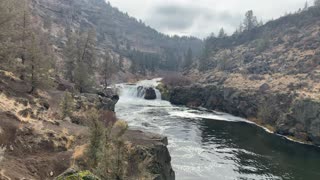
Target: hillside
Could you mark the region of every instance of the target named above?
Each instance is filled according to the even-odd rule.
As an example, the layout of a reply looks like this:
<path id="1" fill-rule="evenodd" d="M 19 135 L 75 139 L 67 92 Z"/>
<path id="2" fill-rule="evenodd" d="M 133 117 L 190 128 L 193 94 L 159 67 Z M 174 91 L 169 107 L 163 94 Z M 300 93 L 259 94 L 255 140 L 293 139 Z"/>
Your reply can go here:
<path id="1" fill-rule="evenodd" d="M 130 129 L 125 121 L 118 120 L 115 113 L 115 104 L 119 101 L 119 96 L 114 88 L 101 88 L 97 78 L 101 73 L 101 61 L 105 60 L 106 51 L 112 55 L 113 64 L 104 64 L 111 69 L 122 54 L 123 47 L 116 48 L 117 44 L 111 40 L 115 35 L 102 35 L 103 28 L 98 31 L 100 22 L 95 22 L 97 15 L 107 22 L 121 25 L 106 30 L 105 33 L 113 31 L 117 34 L 123 23 L 135 22 L 139 30 L 133 31 L 137 33 L 144 29 L 143 35 L 155 31 L 128 17 L 101 1 L 27 0 L 5 0 L 0 2 L 0 179 L 8 180 L 15 179 L 72 179 L 76 178 L 91 179 L 119 179 L 175 179 L 175 174 L 171 166 L 171 158 L 167 148 L 168 142 L 167 138 L 159 135 Z M 76 78 L 69 81 L 65 79 L 67 68 L 71 63 L 72 73 Z M 70 31 L 79 36 L 72 43 L 67 35 Z M 130 69 L 130 59 L 126 58 L 129 65 L 118 71 L 123 74 Z M 100 13 L 105 8 L 111 11 L 104 18 Z M 150 46 L 144 42 L 135 48 Z M 76 45 L 68 50 L 68 44 Z M 116 81 L 108 74 L 107 78 Z M 71 14 L 73 7 L 76 12 Z M 152 45 L 150 49 L 156 49 Z"/>
<path id="2" fill-rule="evenodd" d="M 201 82 L 208 83 L 218 81 L 228 86 L 246 89 L 256 89 L 265 83 L 269 84 L 270 90 L 277 91 L 295 91 L 304 98 L 319 98 L 319 90 L 320 48 L 320 12 L 318 7 L 311 7 L 308 11 L 286 16 L 268 23 L 251 31 L 225 38 L 211 38 L 207 40 L 207 48 L 211 52 L 205 57 L 208 64 L 207 68 L 200 73 Z M 190 72 L 190 75 L 195 75 L 198 71 Z"/>
<path id="3" fill-rule="evenodd" d="M 171 88 L 170 100 L 175 104 L 185 104 L 193 107 L 202 106 L 215 110 L 226 112 L 245 117 L 259 124 L 269 128 L 273 132 L 289 136 L 294 139 L 313 144 L 320 145 L 320 132 L 318 128 L 320 124 L 319 110 L 320 96 L 320 7 L 310 7 L 308 10 L 285 16 L 248 31 L 221 38 L 211 37 L 206 40 L 205 54 L 184 74 L 190 78 L 192 82 L 199 82 L 190 86 Z"/>
<path id="4" fill-rule="evenodd" d="M 183 64 L 184 56 L 190 47 L 196 55 L 200 55 L 202 48 L 202 41 L 196 38 L 190 37 L 172 37 L 162 34 L 147 26 L 142 22 L 122 12 L 108 4 L 103 0 L 96 0 L 92 1 L 86 0 L 59 0 L 55 1 L 51 0 L 32 0 L 33 14 L 37 16 L 45 31 L 49 32 L 57 47 L 58 51 L 64 48 L 68 31 L 79 32 L 94 29 L 97 35 L 97 45 L 96 47 L 101 58 L 107 49 L 112 54 L 115 59 L 119 61 L 120 56 L 124 57 L 129 63 L 134 62 L 139 65 L 152 62 L 157 69 L 168 70 L 177 70 Z M 143 57 L 153 57 L 147 59 Z M 131 67 L 127 66 L 127 70 Z"/>

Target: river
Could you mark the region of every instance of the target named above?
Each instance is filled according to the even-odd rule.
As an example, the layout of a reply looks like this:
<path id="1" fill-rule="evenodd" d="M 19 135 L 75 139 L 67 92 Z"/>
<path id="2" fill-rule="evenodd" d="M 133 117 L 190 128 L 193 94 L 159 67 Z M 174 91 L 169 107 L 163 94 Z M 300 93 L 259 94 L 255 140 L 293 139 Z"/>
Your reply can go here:
<path id="1" fill-rule="evenodd" d="M 228 180 L 241 179 L 245 180 L 260 179 L 316 180 L 320 180 L 320 148 L 296 143 L 290 141 L 282 137 L 270 133 L 244 119 L 227 114 L 202 110 L 195 110 L 180 106 L 175 106 L 166 101 L 162 101 L 159 93 L 157 90 L 157 99 L 149 101 L 142 98 L 141 92 L 137 91 L 138 86 L 150 87 L 156 85 L 156 80 L 146 80 L 130 85 L 123 84 L 119 85 L 120 91 L 120 99 L 116 106 L 116 113 L 119 118 L 127 121 L 131 129 L 138 129 L 155 133 L 161 134 L 168 137 L 169 143 L 168 147 L 172 158 L 172 165 L 175 172 L 177 180 Z"/>

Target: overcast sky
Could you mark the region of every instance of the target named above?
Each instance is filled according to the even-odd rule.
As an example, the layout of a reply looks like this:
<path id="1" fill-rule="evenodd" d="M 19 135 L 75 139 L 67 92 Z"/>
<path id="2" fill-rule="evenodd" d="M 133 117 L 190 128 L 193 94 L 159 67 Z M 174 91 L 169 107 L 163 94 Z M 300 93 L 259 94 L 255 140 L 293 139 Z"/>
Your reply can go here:
<path id="1" fill-rule="evenodd" d="M 142 20 L 148 25 L 163 33 L 171 35 L 190 35 L 202 38 L 207 36 L 212 32 L 217 33 L 222 26 L 228 34 L 233 33 L 243 19 L 244 15 L 247 10 L 253 10 L 258 19 L 264 21 L 277 18 L 283 15 L 287 12 L 294 12 L 301 8 L 303 8 L 306 0 L 109 0 L 113 7 L 117 7 L 124 12 L 128 12 L 129 15 Z M 312 5 L 313 0 L 308 0 L 309 5 Z"/>

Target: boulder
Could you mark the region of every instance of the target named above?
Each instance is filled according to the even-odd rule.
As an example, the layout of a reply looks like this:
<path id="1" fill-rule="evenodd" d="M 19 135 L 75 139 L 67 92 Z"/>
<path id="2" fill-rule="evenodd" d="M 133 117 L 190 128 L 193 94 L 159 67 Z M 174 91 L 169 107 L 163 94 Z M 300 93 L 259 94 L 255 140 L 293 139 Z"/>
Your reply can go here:
<path id="1" fill-rule="evenodd" d="M 268 91 L 270 89 L 270 85 L 266 83 L 262 84 L 259 88 L 259 91 L 262 92 Z"/>
<path id="2" fill-rule="evenodd" d="M 62 91 L 66 91 L 73 92 L 75 88 L 74 89 L 74 84 L 71 83 L 66 80 L 60 78 L 56 78 L 55 81 L 55 82 L 57 85 L 57 90 Z"/>
<path id="3" fill-rule="evenodd" d="M 22 110 L 18 112 L 18 114 L 25 118 L 27 118 L 29 115 L 31 118 L 35 118 L 34 114 L 31 108 L 27 108 L 27 109 Z"/>
<path id="4" fill-rule="evenodd" d="M 146 89 L 144 99 L 151 100 L 153 100 L 157 98 L 155 90 L 152 88 L 150 87 Z"/>
<path id="5" fill-rule="evenodd" d="M 131 155 L 128 165 L 133 168 L 129 175 L 134 175 L 138 170 L 139 164 L 143 163 L 146 171 L 148 173 L 153 177 L 147 179 L 160 180 L 175 180 L 175 173 L 172 168 L 171 163 L 171 157 L 168 150 L 167 145 L 168 145 L 168 141 L 167 137 L 151 133 L 145 132 L 138 130 L 127 130 L 124 136 L 125 140 L 132 144 L 130 151 Z"/>

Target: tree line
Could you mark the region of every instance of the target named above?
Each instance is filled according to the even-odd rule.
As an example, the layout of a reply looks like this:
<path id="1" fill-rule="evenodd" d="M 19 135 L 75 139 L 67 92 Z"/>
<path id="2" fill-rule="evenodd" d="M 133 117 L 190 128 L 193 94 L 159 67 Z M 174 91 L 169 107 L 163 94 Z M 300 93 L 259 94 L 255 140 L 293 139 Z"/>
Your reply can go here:
<path id="1" fill-rule="evenodd" d="M 220 49 L 228 49 L 232 45 L 241 44 L 245 42 L 249 39 L 253 39 L 255 37 L 260 33 L 257 29 L 265 24 L 261 21 L 258 21 L 258 18 L 254 14 L 254 13 L 251 9 L 245 13 L 244 19 L 239 26 L 231 36 L 228 36 L 223 27 L 220 29 L 218 34 L 211 33 L 211 35 L 204 40 L 204 46 L 202 54 L 198 61 L 198 70 L 205 70 L 209 69 L 211 65 L 211 61 L 210 59 L 211 53 L 213 53 Z M 262 51 L 269 46 L 269 42 L 268 37 L 260 34 L 255 46 L 258 52 Z M 308 2 L 306 2 L 303 9 L 298 9 L 300 10 L 296 13 L 300 13 L 308 10 L 309 8 Z M 314 7 L 320 7 L 320 0 L 314 0 Z"/>

